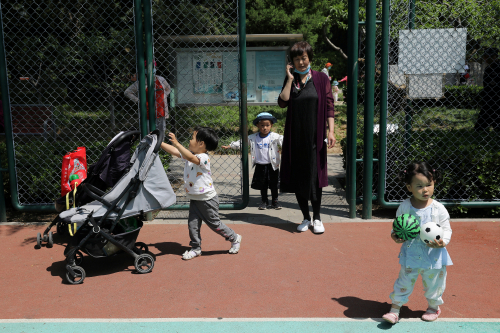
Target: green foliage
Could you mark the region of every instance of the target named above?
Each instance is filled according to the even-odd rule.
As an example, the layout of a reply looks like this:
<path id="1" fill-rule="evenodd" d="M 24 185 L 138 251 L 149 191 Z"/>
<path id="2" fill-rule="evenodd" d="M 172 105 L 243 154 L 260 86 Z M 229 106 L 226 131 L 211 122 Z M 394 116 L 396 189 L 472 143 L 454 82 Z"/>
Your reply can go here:
<path id="1" fill-rule="evenodd" d="M 135 72 L 134 33 L 133 6 L 129 2 L 118 0 L 109 1 L 101 0 L 93 1 L 91 6 L 87 1 L 79 0 L 67 2 L 26 0 L 22 2 L 7 2 L 2 8 L 5 31 L 6 51 L 12 90 L 11 94 L 26 96 L 28 87 L 32 94 L 37 95 L 29 103 L 58 104 L 64 101 L 72 102 L 74 106 L 82 107 L 89 103 L 92 106 L 103 103 L 107 106 L 109 96 L 116 96 L 122 92 L 129 83 L 128 77 L 129 73 Z M 22 76 L 30 76 L 30 81 L 22 84 L 13 79 Z M 41 92 L 50 87 L 56 92 L 48 94 Z"/>
<path id="2" fill-rule="evenodd" d="M 222 145 L 229 145 L 231 142 L 240 140 L 240 112 L 238 106 L 218 106 L 214 107 L 196 107 L 184 108 L 178 112 L 183 115 L 182 125 L 168 130 L 176 131 L 176 135 L 179 141 L 186 145 L 191 137 L 192 130 L 197 126 L 209 126 L 214 128 L 219 138 L 219 147 L 217 153 L 225 154 L 228 152 L 221 148 Z M 257 127 L 253 126 L 253 121 L 260 112 L 269 112 L 277 118 L 277 123 L 273 125 L 272 131 L 282 134 L 284 133 L 284 129 L 286 113 L 286 108 L 283 109 L 277 106 L 248 106 L 247 113 L 248 135 L 257 132 Z"/>
<path id="3" fill-rule="evenodd" d="M 443 105 L 444 106 L 451 109 L 478 109 L 481 99 L 481 93 L 484 87 L 472 85 L 462 85 L 460 86 L 446 86 Z"/>
<path id="4" fill-rule="evenodd" d="M 328 10 L 329 0 L 320 0 L 316 1 L 306 0 L 295 0 L 297 1 L 283 0 L 276 1 L 270 0 L 250 0 L 246 1 L 247 17 L 246 25 L 247 29 L 247 33 L 258 34 L 278 34 L 287 33 L 289 34 L 300 33 L 304 35 L 304 39 L 314 48 L 321 33 L 321 27 Z"/>
<path id="5" fill-rule="evenodd" d="M 225 0 L 187 1 L 180 1 L 178 5 L 174 4 L 169 1 L 158 0 L 154 0 L 153 6 L 155 7 L 153 21 L 156 28 L 157 38 L 166 31 L 170 31 L 175 35 L 229 35 L 237 33 L 237 2 Z"/>
<path id="6" fill-rule="evenodd" d="M 492 201 L 500 198 L 500 176 L 497 171 L 500 164 L 500 134 L 495 132 L 483 132 L 479 141 L 478 134 L 470 126 L 466 128 L 458 129 L 444 129 L 440 130 L 413 128 L 409 147 L 405 148 L 403 140 L 396 142 L 388 140 L 388 151 L 387 158 L 388 164 L 386 180 L 386 198 L 405 200 L 401 195 L 403 185 L 398 182 L 397 174 L 410 162 L 416 160 L 424 160 L 429 162 L 444 175 L 442 182 L 436 185 L 435 195 L 438 200 L 462 200 L 467 197 L 469 201 Z M 357 186 L 357 196 L 362 196 L 362 168 L 358 165 L 356 170 Z M 363 144 L 363 137 L 358 132 L 357 149 L 357 158 L 362 158 Z M 345 158 L 348 141 L 344 138 L 341 142 L 345 168 Z M 378 140 L 375 135 L 374 144 L 374 158 L 378 157 Z M 400 130 L 392 135 L 404 137 L 401 125 Z M 378 174 L 377 165 L 374 169 L 374 182 Z M 491 215 L 499 209 L 487 209 Z M 459 212 L 465 213 L 467 209 L 457 208 Z M 482 143 L 489 142 L 488 146 Z"/>
<path id="7" fill-rule="evenodd" d="M 500 45 L 497 37 L 500 33 L 500 27 L 498 23 L 500 19 L 500 1 L 466 0 L 454 0 L 452 1 L 415 1 L 415 12 L 414 29 L 432 29 L 467 28 L 468 41 L 472 47 L 467 47 L 468 59 L 476 61 L 481 58 L 482 53 L 476 52 L 479 46 L 486 47 L 494 46 L 497 47 Z M 391 9 L 399 9 L 392 14 L 391 23 L 396 25 L 390 29 L 393 38 L 397 38 L 399 30 L 408 29 L 408 21 L 409 13 L 408 0 L 393 0 L 391 3 Z"/>

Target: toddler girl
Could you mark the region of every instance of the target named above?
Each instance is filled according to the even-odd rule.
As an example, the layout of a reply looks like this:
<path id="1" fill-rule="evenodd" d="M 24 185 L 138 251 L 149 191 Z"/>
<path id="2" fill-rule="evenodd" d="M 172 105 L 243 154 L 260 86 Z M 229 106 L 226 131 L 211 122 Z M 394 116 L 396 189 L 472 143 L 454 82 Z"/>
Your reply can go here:
<path id="1" fill-rule="evenodd" d="M 435 321 L 441 313 L 439 305 L 443 304 L 442 295 L 445 289 L 447 272 L 446 267 L 453 264 L 446 248 L 450 241 L 452 233 L 449 220 L 449 214 L 444 206 L 431 198 L 434 191 L 434 186 L 440 179 L 440 173 L 434 169 L 426 162 L 415 162 L 408 165 L 406 169 L 399 174 L 400 180 L 404 181 L 408 190 L 413 195 L 399 205 L 396 215 L 411 214 L 419 218 L 421 227 L 428 222 L 435 222 L 443 228 L 443 238 L 426 244 L 419 237 L 405 241 L 397 237 L 395 233 L 391 230 L 391 238 L 397 243 L 403 243 L 399 255 L 399 262 L 401 266 L 399 276 L 394 285 L 394 290 L 390 295 L 392 306 L 390 312 L 384 315 L 383 319 L 393 324 L 399 322 L 399 314 L 401 306 L 408 302 L 408 298 L 412 292 L 417 278 L 421 275 L 425 293 L 428 303 L 428 308 L 421 318 L 425 321 Z"/>

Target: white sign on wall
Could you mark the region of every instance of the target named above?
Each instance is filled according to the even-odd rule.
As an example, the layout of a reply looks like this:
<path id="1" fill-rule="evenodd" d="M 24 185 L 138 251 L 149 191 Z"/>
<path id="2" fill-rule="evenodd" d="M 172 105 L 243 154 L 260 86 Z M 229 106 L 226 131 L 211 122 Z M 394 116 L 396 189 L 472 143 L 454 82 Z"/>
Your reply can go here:
<path id="1" fill-rule="evenodd" d="M 404 74 L 436 74 L 464 72 L 466 50 L 467 30 L 463 28 L 458 29 L 423 29 L 399 30 L 399 56 L 398 65 L 399 73 Z"/>
<path id="2" fill-rule="evenodd" d="M 398 71 L 398 65 L 389 65 L 389 80 L 393 85 L 398 86 L 402 86 L 406 85 L 406 77 L 404 74 L 400 74 Z"/>
<path id="3" fill-rule="evenodd" d="M 224 102 L 236 102 L 240 100 L 239 91 L 239 60 L 237 51 L 220 52 L 207 50 L 206 52 L 181 49 L 176 51 L 177 71 L 173 88 L 176 88 L 176 102 L 180 104 L 212 104 Z M 273 103 L 277 101 L 277 97 L 281 91 L 281 86 L 285 76 L 285 58 L 286 51 L 263 50 L 247 51 L 247 99 L 248 103 L 257 102 L 264 102 Z"/>
<path id="4" fill-rule="evenodd" d="M 409 75 L 409 92 L 408 94 L 409 98 L 439 98 L 443 97 L 443 74 L 425 74 L 421 75 Z"/>
<path id="5" fill-rule="evenodd" d="M 238 89 L 239 83 L 239 67 L 238 52 L 223 52 L 223 101 L 239 101 L 239 93 Z M 247 52 L 247 101 L 252 102 L 256 100 L 255 75 L 255 52 L 249 51 L 251 52 Z"/>
<path id="6" fill-rule="evenodd" d="M 202 53 L 197 53 L 193 54 L 193 93 L 198 94 L 213 94 L 222 93 L 222 82 L 223 78 L 222 71 L 222 53 L 218 52 L 206 52 Z"/>

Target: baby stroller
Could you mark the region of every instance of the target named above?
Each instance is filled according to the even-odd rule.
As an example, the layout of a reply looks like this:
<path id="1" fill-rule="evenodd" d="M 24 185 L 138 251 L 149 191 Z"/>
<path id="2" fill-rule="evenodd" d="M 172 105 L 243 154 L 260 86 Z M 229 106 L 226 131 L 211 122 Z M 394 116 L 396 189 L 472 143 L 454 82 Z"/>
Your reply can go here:
<path id="1" fill-rule="evenodd" d="M 158 154 L 164 135 L 156 130 L 142 139 L 130 161 L 132 165 L 128 173 L 124 175 L 112 189 L 106 194 L 90 184 L 80 184 L 83 189 L 94 201 L 81 207 L 72 208 L 59 214 L 59 218 L 70 227 L 74 232 L 72 240 L 65 249 L 67 274 L 66 279 L 70 284 L 81 284 L 87 275 L 81 265 L 83 258 L 81 251 L 95 258 L 107 257 L 122 252 L 126 253 L 135 259 L 134 266 L 139 273 L 148 273 L 154 268 L 154 258 L 144 243 L 135 243 L 143 223 L 143 215 L 147 212 L 168 207 L 176 202 L 176 197 L 172 189 Z"/>
<path id="2" fill-rule="evenodd" d="M 122 131 L 113 138 L 102 153 L 98 161 L 89 166 L 86 179 L 81 184 L 90 184 L 102 191 L 106 191 L 109 188 L 113 187 L 116 183 L 130 168 L 131 147 L 140 136 L 140 131 Z M 63 235 L 68 233 L 67 225 L 57 216 L 54 220 L 45 230 L 43 234 L 37 233 L 37 247 L 40 248 L 43 242 L 47 242 L 47 247 L 53 247 L 53 236 L 50 230 L 55 224 L 58 235 Z M 94 200 L 84 191 L 77 191 L 74 199 L 69 196 L 70 202 L 66 202 L 66 196 L 58 198 L 55 202 L 55 210 L 59 212 L 69 209 L 69 205 L 80 207 Z"/>

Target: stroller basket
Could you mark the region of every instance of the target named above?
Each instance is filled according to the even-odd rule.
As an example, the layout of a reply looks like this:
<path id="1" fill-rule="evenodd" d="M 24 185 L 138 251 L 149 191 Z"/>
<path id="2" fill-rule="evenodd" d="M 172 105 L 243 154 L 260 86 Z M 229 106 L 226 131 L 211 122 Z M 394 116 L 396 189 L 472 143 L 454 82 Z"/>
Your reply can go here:
<path id="1" fill-rule="evenodd" d="M 121 245 L 131 250 L 133 250 L 135 246 L 139 233 L 143 225 L 143 221 L 137 221 L 137 228 L 133 230 L 125 232 L 121 232 L 120 231 L 119 228 L 115 228 L 115 232 L 119 232 L 121 233 L 115 234 L 109 234 L 109 236 L 113 238 L 114 242 L 107 240 L 103 238 L 99 238 L 89 239 L 89 242 L 86 243 L 82 249 L 82 251 L 89 255 L 93 257 L 98 258 L 115 255 L 122 252 L 119 245 Z M 90 230 L 84 227 L 80 234 L 85 234 L 85 232 Z"/>

